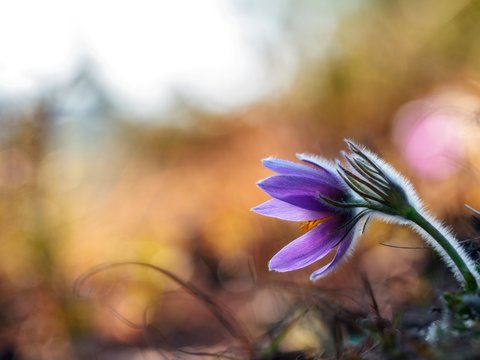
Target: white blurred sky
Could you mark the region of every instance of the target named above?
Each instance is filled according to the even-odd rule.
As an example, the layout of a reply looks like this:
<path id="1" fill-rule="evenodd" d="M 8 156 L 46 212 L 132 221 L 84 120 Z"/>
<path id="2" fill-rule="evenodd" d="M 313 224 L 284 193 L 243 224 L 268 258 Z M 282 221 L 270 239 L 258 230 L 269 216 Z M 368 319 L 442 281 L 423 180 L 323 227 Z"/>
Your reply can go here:
<path id="1" fill-rule="evenodd" d="M 17 97 L 33 96 L 51 84 L 66 82 L 73 74 L 82 59 L 90 59 L 96 64 L 103 81 L 120 102 L 140 113 L 161 110 L 168 105 L 174 93 L 180 91 L 214 107 L 229 108 L 248 103 L 277 90 L 287 83 L 294 70 L 294 61 L 287 44 L 283 43 L 275 23 L 266 18 L 258 19 L 241 14 L 230 0 L 51 0 L 0 0 L 0 96 Z M 253 34 L 258 31 L 277 47 L 281 71 L 273 72 Z"/>

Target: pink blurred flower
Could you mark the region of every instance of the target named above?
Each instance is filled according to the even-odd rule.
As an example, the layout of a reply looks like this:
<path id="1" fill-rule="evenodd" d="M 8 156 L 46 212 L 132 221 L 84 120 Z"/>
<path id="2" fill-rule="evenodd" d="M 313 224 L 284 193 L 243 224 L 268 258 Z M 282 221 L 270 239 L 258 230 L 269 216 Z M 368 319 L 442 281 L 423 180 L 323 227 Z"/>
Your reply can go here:
<path id="1" fill-rule="evenodd" d="M 462 141 L 462 123 L 458 115 L 451 111 L 439 109 L 435 110 L 426 101 L 416 101 L 405 106 L 399 114 L 394 135 L 408 164 L 417 176 L 430 179 L 439 179 L 444 178 L 454 173 L 459 169 L 464 156 L 464 145 Z"/>

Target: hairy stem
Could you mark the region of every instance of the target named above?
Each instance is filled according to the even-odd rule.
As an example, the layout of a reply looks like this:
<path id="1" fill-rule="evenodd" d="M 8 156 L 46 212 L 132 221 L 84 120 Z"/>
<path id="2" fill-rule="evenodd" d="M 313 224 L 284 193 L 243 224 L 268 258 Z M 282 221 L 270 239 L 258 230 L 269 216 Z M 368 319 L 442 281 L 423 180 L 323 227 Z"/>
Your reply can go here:
<path id="1" fill-rule="evenodd" d="M 467 264 L 469 259 L 465 259 L 468 255 L 459 253 L 457 249 L 445 235 L 434 226 L 421 214 L 415 208 L 410 208 L 405 217 L 416 224 L 435 240 L 435 241 L 445 252 L 458 269 L 463 278 L 466 290 L 471 291 L 476 291 L 478 287 L 477 281 Z"/>

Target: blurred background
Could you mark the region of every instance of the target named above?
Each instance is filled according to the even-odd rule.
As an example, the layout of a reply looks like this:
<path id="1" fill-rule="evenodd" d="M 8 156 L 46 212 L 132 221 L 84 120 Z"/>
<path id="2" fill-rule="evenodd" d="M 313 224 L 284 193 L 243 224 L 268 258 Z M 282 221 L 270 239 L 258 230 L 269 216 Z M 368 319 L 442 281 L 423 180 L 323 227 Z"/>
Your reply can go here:
<path id="1" fill-rule="evenodd" d="M 293 160 L 296 152 L 309 152 L 333 158 L 344 148 L 343 137 L 352 138 L 374 150 L 410 178 L 430 210 L 455 229 L 461 240 L 477 236 L 465 203 L 480 209 L 480 1 L 421 0 L 264 1 L 242 0 L 169 1 L 157 0 L 92 1 L 60 0 L 0 2 L 0 359 L 147 359 L 189 357 L 188 352 L 246 352 L 268 347 L 276 330 L 289 328 L 279 347 L 283 352 L 316 348 L 326 355 L 335 353 L 329 321 L 340 306 L 355 312 L 367 311 L 371 303 L 360 274 L 366 274 L 385 318 L 392 318 L 403 309 L 430 306 L 435 296 L 435 287 L 448 288 L 453 282 L 435 257 L 409 229 L 372 222 L 360 242 L 355 256 L 335 273 L 312 286 L 307 277 L 320 263 L 290 274 L 268 273 L 267 262 L 279 249 L 300 234 L 299 225 L 261 217 L 248 209 L 268 199 L 254 184 L 270 174 L 259 161 L 268 155 Z M 97 265 L 131 261 L 147 263 L 169 271 L 186 283 L 177 282 L 153 269 L 135 265 L 105 266 L 99 273 L 91 273 Z M 330 300 L 328 310 L 308 302 L 327 296 Z M 218 303 L 212 308 L 196 289 Z"/>

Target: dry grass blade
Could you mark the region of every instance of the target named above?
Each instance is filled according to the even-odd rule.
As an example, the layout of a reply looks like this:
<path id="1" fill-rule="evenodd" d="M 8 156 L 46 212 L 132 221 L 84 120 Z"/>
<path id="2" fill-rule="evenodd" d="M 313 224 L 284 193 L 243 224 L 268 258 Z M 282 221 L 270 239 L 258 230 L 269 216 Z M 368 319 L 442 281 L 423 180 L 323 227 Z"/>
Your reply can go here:
<path id="1" fill-rule="evenodd" d="M 252 342 L 247 332 L 230 311 L 225 306 L 221 306 L 207 294 L 192 284 L 182 280 L 172 273 L 160 267 L 151 264 L 139 262 L 119 262 L 115 263 L 102 264 L 96 267 L 87 272 L 78 278 L 74 285 L 74 292 L 77 296 L 81 296 L 81 290 L 86 282 L 98 273 L 117 267 L 128 266 L 137 266 L 151 269 L 167 277 L 182 287 L 186 291 L 203 303 L 215 317 L 230 334 L 233 338 L 237 339 L 242 345 L 247 354 L 251 357 L 253 353 L 253 349 Z"/>

